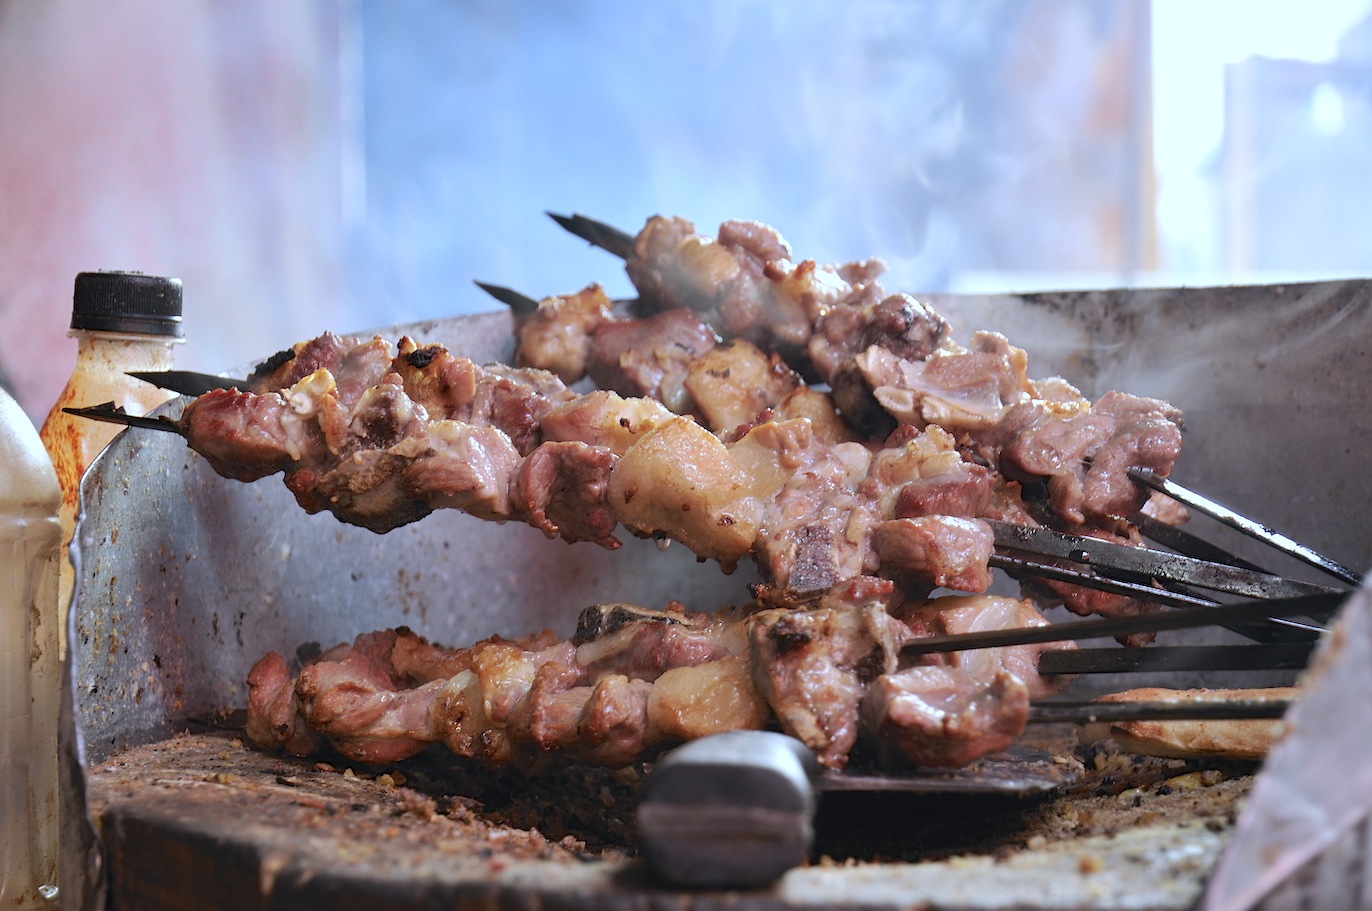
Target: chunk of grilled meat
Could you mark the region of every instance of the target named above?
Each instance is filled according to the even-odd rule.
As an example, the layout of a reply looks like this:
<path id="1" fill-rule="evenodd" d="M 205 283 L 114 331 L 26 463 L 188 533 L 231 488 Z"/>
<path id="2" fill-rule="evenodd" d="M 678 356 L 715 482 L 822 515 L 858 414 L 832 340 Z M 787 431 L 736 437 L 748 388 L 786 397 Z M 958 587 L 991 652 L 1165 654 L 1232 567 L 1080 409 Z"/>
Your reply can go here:
<path id="1" fill-rule="evenodd" d="M 811 610 L 772 609 L 759 614 L 749 628 L 754 655 L 753 668 L 757 687 L 775 711 L 782 728 L 813 749 L 824 766 L 842 768 L 859 736 L 859 708 L 869 684 L 896 669 L 899 642 L 907 630 L 878 604 L 851 609 L 828 607 Z"/>

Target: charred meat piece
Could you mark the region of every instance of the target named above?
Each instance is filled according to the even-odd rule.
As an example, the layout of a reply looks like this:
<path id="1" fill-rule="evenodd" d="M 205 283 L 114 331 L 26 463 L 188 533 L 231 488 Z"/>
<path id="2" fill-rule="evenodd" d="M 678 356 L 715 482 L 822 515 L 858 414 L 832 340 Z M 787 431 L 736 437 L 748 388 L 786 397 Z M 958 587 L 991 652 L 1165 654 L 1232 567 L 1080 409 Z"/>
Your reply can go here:
<path id="1" fill-rule="evenodd" d="M 359 339 L 335 335 L 331 332 L 326 332 L 316 338 L 299 343 L 272 356 L 251 373 L 247 380 L 245 391 L 257 392 L 283 389 L 294 385 L 317 370 L 323 369 L 333 372 L 340 366 L 346 353 L 358 344 Z"/>
<path id="2" fill-rule="evenodd" d="M 824 766 L 843 769 L 860 733 L 859 709 L 869 684 L 894 670 L 903 627 L 878 604 L 858 609 L 772 610 L 757 615 L 751 627 L 752 665 L 757 687 L 772 708 L 783 730 L 811 748 Z"/>
<path id="3" fill-rule="evenodd" d="M 1029 699 L 1025 685 L 1011 674 L 1003 671 L 986 680 L 952 666 L 919 666 L 879 677 L 868 691 L 862 707 L 864 721 L 882 749 L 895 752 L 914 764 L 929 767 L 955 767 L 1010 746 L 1022 731 L 1028 717 Z"/>

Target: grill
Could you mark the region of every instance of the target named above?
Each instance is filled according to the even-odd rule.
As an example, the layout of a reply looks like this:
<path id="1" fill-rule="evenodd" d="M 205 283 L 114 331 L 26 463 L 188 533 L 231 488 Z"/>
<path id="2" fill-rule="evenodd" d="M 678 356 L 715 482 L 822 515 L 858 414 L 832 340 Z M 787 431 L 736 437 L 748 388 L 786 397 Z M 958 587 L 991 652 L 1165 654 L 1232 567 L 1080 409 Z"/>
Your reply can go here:
<path id="1" fill-rule="evenodd" d="M 563 832 L 586 844 L 588 832 L 569 824 L 531 840 L 528 817 L 517 812 L 504 825 L 479 816 L 459 832 L 452 806 L 428 807 L 421 789 L 255 754 L 220 731 L 175 739 L 193 725 L 244 705 L 246 669 L 266 650 L 349 640 L 359 631 L 406 624 L 437 641 L 456 643 L 550 627 L 567 632 L 581 606 L 610 600 L 659 605 L 674 598 L 702 611 L 745 600 L 748 569 L 727 577 L 702 569 L 686 551 L 633 540 L 615 554 L 544 540 L 528 531 L 441 513 L 383 536 L 301 513 L 279 483 L 237 485 L 220 479 L 172 435 L 128 433 L 103 454 L 84 481 L 77 541 L 78 585 L 71 621 L 73 710 L 67 741 L 66 893 L 89 907 L 453 906 L 650 907 L 665 901 L 696 907 L 782 907 L 821 901 L 840 906 L 895 907 L 922 900 L 941 907 L 1191 907 L 1231 837 L 1228 809 L 1187 805 L 1180 782 L 1159 797 L 1157 783 L 1203 770 L 1126 762 L 1096 753 L 1083 787 L 1051 804 L 944 795 L 939 805 L 907 805 L 911 815 L 978 817 L 965 831 L 933 835 L 854 801 L 826 804 L 817 823 L 840 863 L 793 871 L 771 893 L 666 893 L 616 850 L 589 852 L 556 843 Z M 1112 388 L 1173 400 L 1187 415 L 1187 441 L 1175 477 L 1355 568 L 1368 564 L 1372 515 L 1361 457 L 1369 442 L 1367 349 L 1372 283 L 1348 281 L 1289 286 L 930 298 L 959 331 L 994 327 L 1028 350 L 1037 375 L 1064 374 L 1092 396 Z M 379 334 L 437 341 L 477 360 L 509 358 L 510 316 L 495 314 L 384 328 Z M 1018 827 L 1030 815 L 1075 814 L 1138 783 L 1140 802 L 1160 800 L 1155 826 L 1104 822 L 1068 840 Z M 1171 674 L 1171 686 L 1283 683 L 1293 671 Z M 567 783 L 624 804 L 634 783 L 608 777 Z M 1082 758 L 1050 739 L 1024 746 L 1050 763 Z M 1079 681 L 1084 695 L 1122 686 L 1107 675 Z M 1226 793 L 1246 789 L 1245 768 L 1231 768 Z M 98 813 L 101 837 L 80 822 L 88 809 Z M 963 863 L 937 858 L 981 850 Z M 1230 549 L 1251 554 L 1253 546 L 1236 539 Z"/>

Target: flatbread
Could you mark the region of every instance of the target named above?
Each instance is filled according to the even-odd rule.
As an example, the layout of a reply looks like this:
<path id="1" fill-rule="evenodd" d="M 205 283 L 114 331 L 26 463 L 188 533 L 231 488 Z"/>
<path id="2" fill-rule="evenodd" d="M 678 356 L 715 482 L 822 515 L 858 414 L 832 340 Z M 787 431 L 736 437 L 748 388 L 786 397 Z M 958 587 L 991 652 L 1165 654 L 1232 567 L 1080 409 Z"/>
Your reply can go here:
<path id="1" fill-rule="evenodd" d="M 1209 719 L 1185 721 L 1139 721 L 1117 722 L 1108 725 L 1108 734 L 1126 751 L 1139 754 L 1172 758 L 1212 757 L 1245 760 L 1261 760 L 1286 729 L 1283 719 Z M 1145 687 L 1104 695 L 1096 699 L 1101 702 L 1155 701 L 1204 702 L 1231 700 L 1294 699 L 1300 691 L 1293 687 L 1234 689 L 1200 689 L 1178 690 L 1154 687 Z"/>

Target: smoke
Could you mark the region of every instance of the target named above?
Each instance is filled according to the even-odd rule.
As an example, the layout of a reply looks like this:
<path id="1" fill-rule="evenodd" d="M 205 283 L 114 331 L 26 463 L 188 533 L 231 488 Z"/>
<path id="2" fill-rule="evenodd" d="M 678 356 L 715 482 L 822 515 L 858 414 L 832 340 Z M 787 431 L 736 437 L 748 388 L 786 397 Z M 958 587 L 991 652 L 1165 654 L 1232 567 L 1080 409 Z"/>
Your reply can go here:
<path id="1" fill-rule="evenodd" d="M 1061 219 L 1065 207 L 1120 209 L 1119 194 L 1133 176 L 1118 172 L 1123 153 L 1101 156 L 1101 168 L 1081 167 L 1069 148 L 1105 92 L 1120 91 L 1123 81 L 1098 79 L 1100 60 L 1133 41 L 1128 19 L 1077 3 L 940 2 L 770 3 L 717 0 L 670 6 L 583 2 L 508 4 L 408 1 L 363 7 L 369 224 L 357 243 L 364 284 L 396 306 L 388 315 L 403 319 L 491 307 L 470 284 L 473 277 L 513 285 L 534 296 L 575 289 L 594 279 L 620 294 L 630 290 L 616 262 L 560 233 L 543 211 L 578 211 L 634 231 L 653 213 L 683 214 L 708 231 L 727 218 L 753 218 L 778 226 L 800 256 L 831 262 L 881 255 L 890 262 L 892 287 L 941 291 L 961 271 L 1005 268 L 1058 270 L 1082 263 L 1108 269 L 1122 258 L 1090 218 Z M 1118 124 L 1085 133 L 1086 142 L 1123 144 L 1128 138 Z M 1009 213 L 1028 196 L 1035 206 Z"/>
<path id="2" fill-rule="evenodd" d="M 1078 0 L 859 0 L 846 4 L 733 0 L 627 5 L 606 0 L 410 0 L 151 4 L 114 0 L 93 11 L 72 0 L 6 4 L 0 26 L 0 145 L 0 314 L 19 329 L 0 341 L 0 371 L 12 378 L 30 415 L 43 415 L 65 376 L 71 282 L 78 271 L 114 267 L 174 275 L 185 282 L 187 343 L 177 360 L 188 369 L 225 370 L 327 329 L 345 331 L 494 308 L 472 280 L 496 281 L 538 297 L 599 281 L 616 296 L 631 291 L 618 261 L 557 229 L 544 211 L 582 212 L 635 232 L 653 213 L 683 214 L 709 232 L 727 218 L 759 219 L 780 228 L 799 256 L 831 263 L 880 255 L 891 265 L 887 286 L 920 292 L 946 289 L 968 274 L 1000 270 L 1112 269 L 1121 261 L 1121 199 L 1137 182 L 1124 153 L 1134 115 L 1125 78 L 1105 64 L 1136 46 L 1126 8 Z"/>

